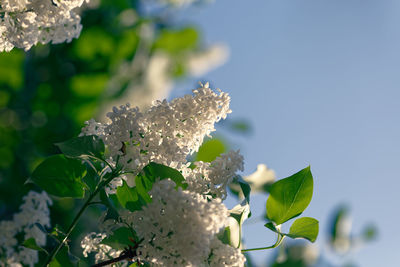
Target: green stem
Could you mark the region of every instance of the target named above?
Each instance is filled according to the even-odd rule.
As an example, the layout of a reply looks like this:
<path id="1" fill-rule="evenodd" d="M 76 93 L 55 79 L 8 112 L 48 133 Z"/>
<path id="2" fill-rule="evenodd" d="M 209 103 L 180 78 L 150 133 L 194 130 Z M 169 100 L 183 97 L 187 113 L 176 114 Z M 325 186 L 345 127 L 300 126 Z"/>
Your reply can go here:
<path id="1" fill-rule="evenodd" d="M 99 184 L 95 190 L 89 197 L 79 211 L 77 215 L 76 215 L 67 231 L 65 236 L 61 243 L 59 243 L 57 247 L 54 249 L 52 251 L 47 257 L 44 266 L 47 266 L 53 259 L 64 245 L 67 241 L 72 232 L 83 213 L 86 209 L 88 206 L 92 204 L 91 202 L 93 198 L 97 195 L 102 188 L 106 185 L 114 178 L 118 176 L 118 174 L 114 174 L 116 175 L 111 175 L 108 179 L 103 182 Z"/>
<path id="2" fill-rule="evenodd" d="M 278 247 L 282 242 L 284 240 L 285 236 L 278 234 L 278 236 L 277 240 L 275 244 L 271 246 L 258 248 L 245 249 L 241 250 L 241 252 L 245 252 L 254 251 L 270 249 Z"/>

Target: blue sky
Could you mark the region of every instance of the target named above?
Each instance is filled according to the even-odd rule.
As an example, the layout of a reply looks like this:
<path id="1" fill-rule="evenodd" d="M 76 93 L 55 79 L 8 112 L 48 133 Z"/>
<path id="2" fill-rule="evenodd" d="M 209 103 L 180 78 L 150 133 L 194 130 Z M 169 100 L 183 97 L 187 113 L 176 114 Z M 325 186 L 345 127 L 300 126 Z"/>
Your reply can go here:
<path id="1" fill-rule="evenodd" d="M 232 118 L 249 118 L 255 131 L 252 136 L 236 139 L 245 157 L 245 174 L 255 170 L 258 163 L 265 163 L 276 171 L 279 178 L 284 178 L 310 164 L 315 178 L 314 197 L 305 215 L 315 217 L 321 221 L 320 245 L 322 247 L 330 213 L 339 203 L 348 203 L 352 210 L 354 231 L 358 233 L 367 222 L 375 222 L 379 229 L 379 239 L 354 255 L 354 261 L 361 266 L 393 266 L 397 265 L 400 234 L 397 227 L 400 217 L 398 204 L 400 200 L 399 192 L 400 126 L 399 120 L 400 108 L 400 5 L 400 1 L 340 0 L 305 0 L 301 1 L 273 0 L 217 0 L 213 4 L 182 10 L 182 18 L 200 27 L 207 42 L 225 42 L 230 46 L 231 56 L 227 64 L 204 77 L 213 85 L 229 93 L 232 98 Z M 273 237 L 260 224 L 246 228 L 247 246 L 254 247 L 273 243 Z M 253 211 L 264 209 L 265 199 L 258 197 L 253 200 Z M 258 260 L 271 255 L 270 252 L 257 252 L 256 256 Z M 194 80 L 180 86 L 193 86 Z"/>

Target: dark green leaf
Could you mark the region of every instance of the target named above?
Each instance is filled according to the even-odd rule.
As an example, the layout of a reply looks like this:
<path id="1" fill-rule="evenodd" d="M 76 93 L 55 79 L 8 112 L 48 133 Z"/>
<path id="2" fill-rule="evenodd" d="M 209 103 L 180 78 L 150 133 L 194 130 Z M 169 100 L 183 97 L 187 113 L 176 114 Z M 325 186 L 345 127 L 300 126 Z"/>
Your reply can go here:
<path id="1" fill-rule="evenodd" d="M 94 191 L 98 183 L 99 179 L 100 179 L 96 170 L 94 170 L 90 165 L 89 167 L 89 163 L 85 163 L 85 164 L 87 171 L 87 172 L 83 179 L 84 182 L 92 192 Z M 96 164 L 96 162 L 92 162 L 94 166 L 95 165 L 99 165 L 101 164 Z M 100 169 L 100 166 L 96 166 L 99 167 Z"/>
<path id="2" fill-rule="evenodd" d="M 221 155 L 222 153 L 226 152 L 226 146 L 221 140 L 217 138 L 213 138 L 204 142 L 200 147 L 196 156 L 196 161 L 211 162 Z"/>
<path id="3" fill-rule="evenodd" d="M 34 238 L 30 238 L 26 240 L 25 240 L 22 245 L 23 246 L 27 248 L 34 249 L 32 250 L 42 251 L 46 253 L 47 254 L 49 253 L 44 249 L 36 244 L 36 242 Z"/>
<path id="4" fill-rule="evenodd" d="M 289 233 L 290 234 L 285 234 L 288 236 L 292 238 L 304 238 L 314 243 L 318 235 L 319 227 L 319 223 L 316 219 L 308 217 L 303 217 L 295 220 L 290 228 Z"/>
<path id="5" fill-rule="evenodd" d="M 73 267 L 75 266 L 72 262 L 71 258 L 69 254 L 69 251 L 67 246 L 63 246 L 53 259 L 48 266 L 51 267 Z"/>
<path id="6" fill-rule="evenodd" d="M 82 157 L 93 156 L 98 158 L 103 159 L 105 148 L 103 141 L 97 136 L 92 135 L 90 136 L 82 136 L 71 139 L 64 142 L 58 143 L 56 144 L 64 155 L 71 157 Z"/>
<path id="7" fill-rule="evenodd" d="M 272 222 L 269 222 L 264 225 L 264 226 L 277 233 L 280 233 L 276 227 Z"/>
<path id="8" fill-rule="evenodd" d="M 229 185 L 229 188 L 231 192 L 239 198 L 243 198 L 243 196 L 245 200 L 248 204 L 250 201 L 250 196 L 251 188 L 248 182 L 245 181 L 241 176 L 237 176 Z"/>
<path id="9" fill-rule="evenodd" d="M 137 239 L 129 228 L 125 227 L 121 227 L 121 228 L 116 229 L 112 234 L 104 239 L 103 239 L 101 243 L 104 244 L 108 245 L 115 249 L 119 250 L 123 250 L 125 248 L 129 246 L 133 246 L 135 241 Z"/>
<path id="10" fill-rule="evenodd" d="M 241 188 L 246 201 L 248 204 L 250 201 L 250 193 L 251 189 L 249 184 L 243 180 L 241 179 L 238 181 Z"/>
<path id="11" fill-rule="evenodd" d="M 107 208 L 107 213 L 104 219 L 106 220 L 109 219 L 117 220 L 119 219 L 119 215 L 117 211 L 117 205 L 121 205 L 120 204 L 116 196 L 114 195 L 110 195 L 108 197 L 104 189 L 100 191 L 100 200 L 104 206 L 105 205 Z"/>
<path id="12" fill-rule="evenodd" d="M 86 167 L 80 160 L 68 158 L 62 155 L 54 155 L 44 160 L 32 173 L 31 180 L 48 193 L 60 197 L 65 197 L 84 198 L 84 189 L 86 186 L 82 181 L 82 180 L 86 173 Z"/>
<path id="13" fill-rule="evenodd" d="M 270 189 L 270 195 L 268 198 L 266 206 L 267 212 L 267 218 L 279 225 L 291 219 L 300 215 L 306 208 L 309 204 L 311 200 L 313 192 L 313 179 L 309 166 L 299 172 L 287 178 L 278 181 L 273 184 Z"/>

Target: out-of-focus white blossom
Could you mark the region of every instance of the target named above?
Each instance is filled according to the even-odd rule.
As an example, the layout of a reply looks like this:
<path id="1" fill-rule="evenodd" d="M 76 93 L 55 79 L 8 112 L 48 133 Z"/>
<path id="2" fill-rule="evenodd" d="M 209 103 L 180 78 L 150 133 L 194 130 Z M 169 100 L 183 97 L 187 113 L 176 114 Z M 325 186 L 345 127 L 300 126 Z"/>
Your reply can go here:
<path id="1" fill-rule="evenodd" d="M 175 189 L 175 183 L 168 179 L 155 183 L 150 193 L 152 197 L 152 202 L 147 204 L 142 210 L 127 214 L 125 220 L 130 221 L 139 237 L 144 239 L 138 249 L 138 258 L 144 261 L 150 262 L 156 266 L 199 266 L 207 261 L 210 253 L 211 243 L 214 237 L 225 224 L 229 213 L 225 206 L 218 200 L 206 200 L 202 195 L 187 191 L 183 191 L 181 188 Z"/>
<path id="2" fill-rule="evenodd" d="M 194 4 L 204 2 L 211 2 L 214 0 L 154 0 L 153 2 L 163 5 L 171 6 L 172 7 L 176 8 L 180 8 L 188 6 Z M 147 0 L 143 0 L 144 3 Z"/>
<path id="3" fill-rule="evenodd" d="M 348 213 L 343 213 L 343 214 L 337 222 L 336 229 L 336 236 L 334 240 L 332 240 L 332 245 L 336 252 L 341 253 L 346 253 L 350 251 L 353 247 L 355 239 L 351 236 L 352 223 L 352 219 Z"/>
<path id="4" fill-rule="evenodd" d="M 108 86 L 108 90 L 112 91 L 123 86 L 124 82 L 128 84 L 125 94 L 118 99 L 107 103 L 105 107 L 102 108 L 100 115 L 101 116 L 108 111 L 110 106 L 118 106 L 129 102 L 140 108 L 147 108 L 151 105 L 153 101 L 166 98 L 169 94 L 173 86 L 173 80 L 170 72 L 171 62 L 171 58 L 165 53 L 158 52 L 153 54 L 150 58 L 145 58 L 140 55 L 133 61 L 129 63 L 122 63 L 117 72 L 111 79 Z M 135 74 L 139 72 L 144 72 L 141 80 L 138 84 L 138 80 L 139 80 Z"/>
<path id="5" fill-rule="evenodd" d="M 105 113 L 113 106 L 119 106 L 128 102 L 140 108 L 147 108 L 151 105 L 153 101 L 166 98 L 169 94 L 174 84 L 174 79 L 172 71 L 174 62 L 174 58 L 170 55 L 164 52 L 156 51 L 150 56 L 146 56 L 146 53 L 138 51 L 132 62 L 123 62 L 110 80 L 107 90 L 111 92 L 115 91 L 127 84 L 128 84 L 124 94 L 114 101 L 108 102 L 100 108 L 99 117 L 104 117 Z M 199 51 L 191 51 L 187 53 L 181 63 L 188 75 L 195 77 L 200 77 L 225 63 L 229 56 L 229 50 L 227 46 L 223 44 L 213 44 Z M 141 36 L 147 35 L 144 42 L 151 43 L 151 38 L 154 38 L 154 31 L 148 26 L 145 30 L 141 31 Z"/>
<path id="6" fill-rule="evenodd" d="M 229 56 L 229 49 L 227 45 L 223 44 L 215 44 L 208 47 L 203 51 L 193 53 L 189 55 L 186 64 L 189 73 L 193 76 L 201 76 L 214 69 L 224 64 L 228 60 Z"/>
<path id="7" fill-rule="evenodd" d="M 251 187 L 252 193 L 259 192 L 264 192 L 265 190 L 264 188 L 266 185 L 274 183 L 276 176 L 274 170 L 268 168 L 267 165 L 263 164 L 258 164 L 257 166 L 257 170 L 253 173 L 247 176 L 243 177 L 244 180 L 249 183 Z"/>
<path id="8" fill-rule="evenodd" d="M 85 236 L 81 242 L 81 248 L 83 249 L 83 253 L 84 257 L 88 257 L 89 252 L 90 253 L 95 252 L 95 261 L 96 263 L 107 260 L 113 258 L 118 257 L 122 251 L 119 251 L 114 249 L 107 245 L 103 244 L 101 244 L 101 242 L 107 235 L 103 233 L 99 233 L 97 234 L 93 232 L 91 232 Z"/>
<path id="9" fill-rule="evenodd" d="M 39 42 L 43 44 L 51 42 L 55 44 L 66 42 L 70 42 L 73 38 L 79 37 L 82 26 L 80 23 L 81 17 L 72 10 L 80 7 L 85 0 L 3 0 L 0 3 L 0 52 L 4 51 L 8 52 L 15 47 L 27 50 Z"/>
<path id="10" fill-rule="evenodd" d="M 87 126 L 82 130 L 82 134 L 91 134 L 96 133 L 104 142 L 107 147 L 112 158 L 119 158 L 119 162 L 125 170 L 137 172 L 150 162 L 155 162 L 179 169 L 187 165 L 186 157 L 197 150 L 202 143 L 205 136 L 209 136 L 211 132 L 215 130 L 214 124 L 220 120 L 226 118 L 227 114 L 231 112 L 229 108 L 230 97 L 221 91 L 215 92 L 209 88 L 208 83 L 193 91 L 194 94 L 175 99 L 170 102 L 165 101 L 156 101 L 150 109 L 143 113 L 137 108 L 131 108 L 129 104 L 114 108 L 107 115 L 111 122 L 100 124 L 94 121 L 87 122 Z"/>
<path id="11" fill-rule="evenodd" d="M 46 234 L 41 231 L 35 224 L 37 223 L 43 226 L 50 227 L 49 208 L 47 207 L 53 203 L 45 192 L 39 193 L 31 191 L 23 198 L 24 202 L 20 207 L 20 211 L 13 216 L 13 220 L 7 221 L 0 221 L 0 262 L 7 262 L 7 266 L 23 266 L 20 264 L 31 266 L 38 262 L 38 251 L 26 248 L 18 244 L 16 235 L 22 235 L 24 240 L 31 238 L 34 238 L 38 246 L 46 246 Z"/>

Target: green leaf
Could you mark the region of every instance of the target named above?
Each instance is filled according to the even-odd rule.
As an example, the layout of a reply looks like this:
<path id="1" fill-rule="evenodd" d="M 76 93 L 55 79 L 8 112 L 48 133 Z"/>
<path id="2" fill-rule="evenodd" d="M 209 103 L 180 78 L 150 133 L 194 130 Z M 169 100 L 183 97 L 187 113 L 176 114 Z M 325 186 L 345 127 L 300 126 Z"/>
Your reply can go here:
<path id="1" fill-rule="evenodd" d="M 241 178 L 238 182 L 241 188 L 246 201 L 248 204 L 250 201 L 250 194 L 251 188 L 249 184 L 242 179 Z"/>
<path id="2" fill-rule="evenodd" d="M 117 220 L 119 219 L 119 215 L 117 211 L 117 205 L 119 206 L 120 204 L 116 196 L 114 195 L 109 195 L 108 197 L 104 189 L 103 188 L 100 192 L 99 197 L 100 195 L 100 200 L 107 208 L 107 212 L 105 218 L 104 217 L 105 220 L 110 219 Z"/>
<path id="3" fill-rule="evenodd" d="M 157 49 L 163 50 L 171 54 L 178 54 L 184 52 L 185 50 L 189 50 L 195 48 L 198 42 L 198 31 L 194 28 L 187 27 L 187 28 L 176 30 L 167 29 L 163 29 L 159 37 L 154 44 L 154 48 Z"/>
<path id="4" fill-rule="evenodd" d="M 319 223 L 316 219 L 308 217 L 303 217 L 295 220 L 290 228 L 289 233 L 290 234 L 285 234 L 288 236 L 292 238 L 304 238 L 314 243 L 318 235 L 319 227 Z"/>
<path id="5" fill-rule="evenodd" d="M 281 233 L 280 232 L 272 222 L 269 222 L 264 225 L 264 226 L 277 233 Z"/>
<path id="6" fill-rule="evenodd" d="M 213 161 L 219 156 L 223 153 L 226 152 L 226 146 L 221 140 L 217 138 L 213 138 L 204 142 L 200 147 L 197 154 L 195 159 L 196 161 L 211 162 Z"/>
<path id="7" fill-rule="evenodd" d="M 50 157 L 44 160 L 32 173 L 31 180 L 48 193 L 60 197 L 65 197 L 84 198 L 84 189 L 86 186 L 82 181 L 82 180 L 86 173 L 86 167 L 80 160 L 68 158 L 59 154 Z"/>
<path id="8" fill-rule="evenodd" d="M 308 167 L 287 178 L 278 181 L 273 184 L 270 189 L 270 196 L 268 197 L 266 206 L 267 212 L 267 218 L 279 225 L 295 217 L 299 216 L 306 208 L 309 204 L 311 200 L 313 192 L 313 178 L 309 167 Z"/>
<path id="9" fill-rule="evenodd" d="M 69 253 L 69 250 L 67 246 L 63 246 L 53 259 L 48 266 L 51 267 L 72 267 L 76 266 L 72 263 Z"/>
<path id="10" fill-rule="evenodd" d="M 103 159 L 104 155 L 105 147 L 103 141 L 98 137 L 94 135 L 88 136 L 82 136 L 71 139 L 64 142 L 54 144 L 61 150 L 61 152 L 65 155 L 69 157 L 84 157 L 93 156 L 98 158 Z"/>
<path id="11" fill-rule="evenodd" d="M 25 240 L 22 245 L 23 246 L 27 248 L 34 249 L 32 250 L 42 251 L 46 253 L 47 254 L 49 253 L 44 249 L 36 244 L 36 240 L 34 238 L 30 238 L 26 240 Z"/>
<path id="12" fill-rule="evenodd" d="M 128 202 L 134 202 L 138 201 L 138 194 L 136 188 L 132 188 L 128 186 L 126 182 L 123 179 L 123 185 L 118 187 L 116 193 L 116 195 L 120 204 L 121 204 L 125 209 Z"/>
<path id="13" fill-rule="evenodd" d="M 100 178 L 96 170 L 95 170 L 89 165 L 90 164 L 86 162 L 83 164 L 85 164 L 87 171 L 86 175 L 84 176 L 83 181 L 93 193 L 97 185 Z M 95 165 L 99 165 L 101 164 L 96 164 L 96 162 L 92 162 L 94 166 Z M 100 169 L 100 166 L 99 167 Z"/>
<path id="14" fill-rule="evenodd" d="M 177 170 L 167 166 L 160 164 L 152 162 L 143 168 L 142 172 L 147 179 L 153 183 L 155 182 L 158 177 L 160 180 L 169 178 L 176 183 L 177 187 L 181 187 L 186 190 L 187 186 L 187 185 L 183 176 L 182 173 Z"/>
<path id="15" fill-rule="evenodd" d="M 319 223 L 316 219 L 308 217 L 303 217 L 301 218 L 296 219 L 290 228 L 289 233 L 283 233 L 280 231 L 280 227 L 277 227 L 273 222 L 269 222 L 264 225 L 264 226 L 277 233 L 281 235 L 287 236 L 291 238 L 303 238 L 308 240 L 314 243 L 318 235 L 319 229 Z"/>
<path id="16" fill-rule="evenodd" d="M 123 207 L 128 209 L 131 211 L 141 210 L 144 205 L 151 202 L 151 198 L 148 192 L 152 189 L 153 184 L 158 180 L 166 179 L 169 178 L 175 182 L 177 188 L 181 187 L 185 189 L 187 185 L 183 176 L 180 172 L 172 168 L 159 164 L 152 162 L 147 165 L 143 168 L 142 172 L 135 177 L 135 187 L 129 187 L 124 180 L 123 185 L 117 188 L 117 192 L 116 194 L 119 202 Z"/>
<path id="17" fill-rule="evenodd" d="M 109 236 L 108 236 L 104 239 L 103 239 L 101 243 L 104 244 L 111 246 L 113 248 L 118 250 L 122 250 L 127 247 L 130 246 L 134 245 L 135 240 L 137 240 L 137 238 L 129 228 L 126 227 L 122 227 L 117 229 Z"/>
<path id="18" fill-rule="evenodd" d="M 152 184 L 156 181 L 148 178 L 150 178 L 150 177 L 138 175 L 138 176 L 135 177 L 135 182 L 136 186 L 135 188 L 137 192 L 138 195 L 144 199 L 146 203 L 150 203 L 151 202 L 151 198 L 149 194 L 147 193 L 151 190 L 152 186 Z"/>
<path id="19" fill-rule="evenodd" d="M 232 193 L 236 196 L 241 199 L 244 198 L 247 203 L 251 202 L 250 201 L 250 197 L 251 187 L 249 183 L 247 182 L 239 175 L 240 176 L 235 177 L 231 183 L 229 184 L 229 188 Z"/>
<path id="20" fill-rule="evenodd" d="M 224 244 L 230 245 L 231 243 L 230 231 L 229 227 L 225 227 L 223 232 L 222 230 L 217 236 L 220 241 Z"/>

